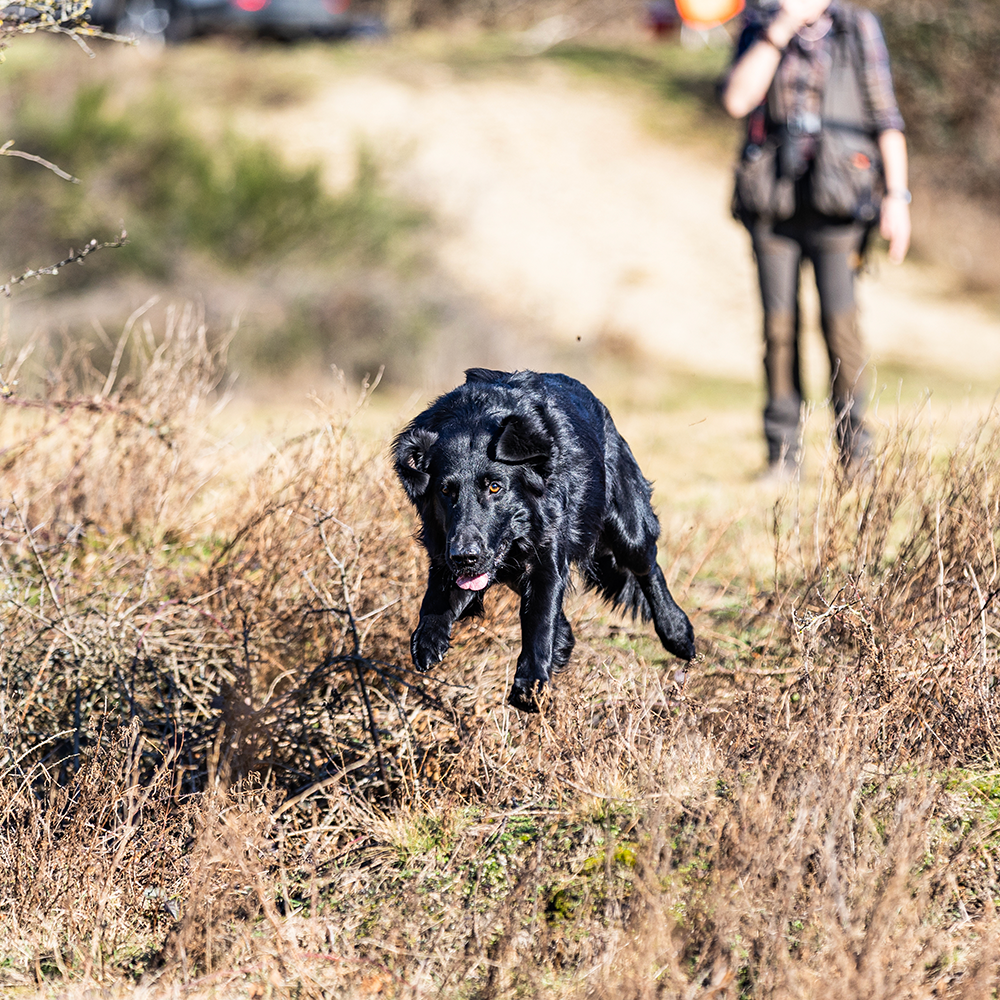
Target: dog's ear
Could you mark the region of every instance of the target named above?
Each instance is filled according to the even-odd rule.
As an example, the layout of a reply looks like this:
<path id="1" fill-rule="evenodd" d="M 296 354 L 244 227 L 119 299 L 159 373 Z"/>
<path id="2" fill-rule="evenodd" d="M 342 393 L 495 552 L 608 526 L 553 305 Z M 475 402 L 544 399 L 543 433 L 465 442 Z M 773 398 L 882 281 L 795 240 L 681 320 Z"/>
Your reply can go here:
<path id="1" fill-rule="evenodd" d="M 554 443 L 552 436 L 538 414 L 511 414 L 503 419 L 500 426 L 500 433 L 494 445 L 496 461 L 514 464 L 530 464 L 534 466 L 544 468 L 548 466 L 552 457 Z"/>
<path id="2" fill-rule="evenodd" d="M 511 373 L 502 371 L 482 368 L 470 368 L 465 371 L 466 380 L 466 384 L 490 384 L 509 380 Z"/>
<path id="3" fill-rule="evenodd" d="M 411 500 L 415 502 L 425 494 L 430 482 L 430 476 L 428 471 L 430 451 L 439 438 L 436 432 L 422 428 L 411 428 L 404 431 L 396 438 L 393 448 L 396 472 Z"/>

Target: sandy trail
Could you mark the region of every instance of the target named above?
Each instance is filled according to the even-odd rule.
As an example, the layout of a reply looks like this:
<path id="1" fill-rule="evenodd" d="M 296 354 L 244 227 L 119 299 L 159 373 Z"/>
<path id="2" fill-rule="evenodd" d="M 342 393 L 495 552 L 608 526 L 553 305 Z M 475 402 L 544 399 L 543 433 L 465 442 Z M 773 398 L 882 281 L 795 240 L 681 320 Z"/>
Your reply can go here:
<path id="1" fill-rule="evenodd" d="M 549 66 L 523 79 L 458 79 L 444 67 L 428 66 L 403 78 L 362 72 L 333 77 L 306 106 L 279 110 L 241 123 L 248 131 L 281 137 L 291 157 L 323 161 L 331 186 L 343 185 L 350 176 L 359 140 L 390 157 L 392 182 L 430 206 L 441 224 L 440 263 L 460 285 L 489 304 L 499 315 L 583 342 L 605 335 L 623 336 L 686 369 L 751 380 L 760 377 L 759 311 L 746 233 L 728 215 L 731 163 L 667 144 L 641 125 L 641 102 Z M 981 381 L 1000 371 L 1000 317 L 946 294 L 940 274 L 910 263 L 898 269 L 884 262 L 861 283 L 865 333 L 876 361 L 899 361 Z M 821 366 L 819 340 L 814 335 L 806 357 Z"/>

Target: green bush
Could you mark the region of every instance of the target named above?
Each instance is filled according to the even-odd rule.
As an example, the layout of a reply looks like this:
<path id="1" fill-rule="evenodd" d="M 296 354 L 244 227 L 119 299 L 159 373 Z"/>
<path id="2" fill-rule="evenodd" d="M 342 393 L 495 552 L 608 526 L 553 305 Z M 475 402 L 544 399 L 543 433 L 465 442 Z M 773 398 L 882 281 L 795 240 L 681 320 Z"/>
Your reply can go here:
<path id="1" fill-rule="evenodd" d="M 396 235 L 420 223 L 420 214 L 390 198 L 382 190 L 376 162 L 362 150 L 353 187 L 336 197 L 324 191 L 318 165 L 296 170 L 285 165 L 277 148 L 228 135 L 212 145 L 189 125 L 180 106 L 163 93 L 140 105 L 116 112 L 109 107 L 107 87 L 93 84 L 80 87 L 61 117 L 35 100 L 25 100 L 18 110 L 12 131 L 20 146 L 54 162 L 84 180 L 74 186 L 19 161 L 2 162 L 0 212 L 19 221 L 3 252 L 3 265 L 12 271 L 62 252 L 67 240 L 80 240 L 124 223 L 132 238 L 131 246 L 112 263 L 118 272 L 125 265 L 151 276 L 168 276 L 186 251 L 207 254 L 214 263 L 233 270 L 263 264 L 303 252 L 315 263 L 346 255 L 368 264 L 383 259 Z M 88 267 L 73 274 L 78 282 L 102 277 L 102 267 Z"/>
<path id="2" fill-rule="evenodd" d="M 874 0 L 868 5 L 881 16 L 892 57 L 895 83 L 913 148 L 925 159 L 930 159 L 932 172 L 950 185 L 1000 204 L 1000 58 L 1000 6 L 993 0 L 951 0 L 933 3 L 922 0 Z"/>

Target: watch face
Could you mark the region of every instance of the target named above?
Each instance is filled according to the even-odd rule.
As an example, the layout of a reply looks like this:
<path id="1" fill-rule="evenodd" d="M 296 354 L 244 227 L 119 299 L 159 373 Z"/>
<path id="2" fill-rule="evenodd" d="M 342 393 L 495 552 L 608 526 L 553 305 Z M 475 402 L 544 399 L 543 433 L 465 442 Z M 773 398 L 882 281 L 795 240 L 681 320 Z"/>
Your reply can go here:
<path id="1" fill-rule="evenodd" d="M 683 20 L 693 27 L 699 28 L 712 27 L 730 20 L 744 9 L 744 0 L 677 0 L 676 6 Z"/>

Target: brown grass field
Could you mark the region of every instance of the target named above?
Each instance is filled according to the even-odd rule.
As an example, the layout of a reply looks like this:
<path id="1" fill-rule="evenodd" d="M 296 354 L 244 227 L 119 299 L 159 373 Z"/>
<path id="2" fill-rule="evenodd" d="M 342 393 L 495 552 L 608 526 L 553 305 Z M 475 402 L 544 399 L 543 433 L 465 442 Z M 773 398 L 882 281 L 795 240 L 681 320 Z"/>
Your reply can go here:
<path id="1" fill-rule="evenodd" d="M 999 976 L 996 636 L 998 430 L 992 413 L 949 446 L 935 444 L 922 412 L 888 426 L 871 472 L 849 483 L 822 461 L 822 432 L 816 428 L 812 474 L 800 490 L 707 504 L 657 493 L 666 526 L 662 557 L 675 593 L 692 614 L 701 652 L 689 669 L 664 658 L 647 629 L 616 618 L 582 592 L 569 602 L 579 649 L 540 718 L 514 714 L 503 702 L 519 643 L 512 599 L 498 594 L 485 621 L 463 626 L 444 665 L 424 677 L 408 669 L 407 640 L 420 592 L 423 556 L 390 469 L 378 391 L 313 401 L 309 425 L 283 440 L 264 434 L 241 446 L 211 411 L 225 354 L 191 310 L 169 314 L 164 330 L 134 329 L 129 362 L 112 375 L 65 354 L 39 398 L 9 398 L 2 409 L 3 763 L 0 773 L 0 975 L 5 995 L 257 997 L 995 997 Z"/>
<path id="2" fill-rule="evenodd" d="M 807 1000 L 991 1000 L 1000 990 L 1000 701 L 996 603 L 1000 590 L 1000 424 L 988 387 L 939 374 L 933 410 L 914 375 L 872 411 L 878 446 L 871 468 L 849 481 L 836 469 L 825 410 L 808 415 L 804 481 L 780 492 L 751 481 L 760 452 L 756 387 L 678 370 L 611 336 L 572 357 L 556 345 L 531 356 L 585 378 L 608 405 L 650 479 L 663 525 L 660 558 L 674 594 L 693 619 L 700 654 L 690 666 L 665 656 L 649 627 L 620 618 L 580 589 L 567 602 L 578 645 L 540 716 L 524 717 L 504 704 L 520 642 L 514 598 L 494 592 L 483 620 L 460 625 L 447 660 L 425 676 L 410 670 L 408 646 L 426 571 L 415 522 L 386 458 L 391 436 L 424 402 L 418 378 L 377 385 L 286 377 L 231 395 L 231 333 L 193 306 L 154 309 L 120 326 L 62 319 L 81 303 L 35 300 L 31 315 L 61 317 L 36 338 L 0 337 L 0 995 L 74 1000 L 456 998 Z M 396 207 L 366 189 L 335 218 L 398 225 Z M 94 131 L 126 135 L 122 122 L 94 115 Z M 213 55 L 193 47 L 187 66 Z M 362 272 L 353 257 L 342 283 Z"/>

